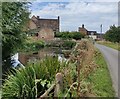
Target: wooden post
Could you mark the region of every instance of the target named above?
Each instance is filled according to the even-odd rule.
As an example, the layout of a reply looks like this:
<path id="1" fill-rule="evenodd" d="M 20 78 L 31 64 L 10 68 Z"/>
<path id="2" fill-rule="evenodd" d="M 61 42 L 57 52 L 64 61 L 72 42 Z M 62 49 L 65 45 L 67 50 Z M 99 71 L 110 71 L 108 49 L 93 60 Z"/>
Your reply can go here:
<path id="1" fill-rule="evenodd" d="M 63 77 L 62 73 L 58 73 L 55 75 L 55 79 L 57 83 L 58 82 L 56 85 L 54 93 L 54 97 L 58 97 L 59 93 L 61 93 L 63 89 Z"/>
<path id="2" fill-rule="evenodd" d="M 44 94 L 39 97 L 39 99 L 48 97 L 49 92 L 54 88 L 55 84 L 53 84 Z"/>

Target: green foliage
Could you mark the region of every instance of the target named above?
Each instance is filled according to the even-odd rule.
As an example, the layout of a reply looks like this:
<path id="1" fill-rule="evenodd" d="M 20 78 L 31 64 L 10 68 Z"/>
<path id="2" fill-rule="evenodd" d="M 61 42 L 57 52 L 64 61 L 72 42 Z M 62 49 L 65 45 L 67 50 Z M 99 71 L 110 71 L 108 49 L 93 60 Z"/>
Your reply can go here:
<path id="1" fill-rule="evenodd" d="M 25 42 L 24 45 L 23 45 L 21 50 L 20 51 L 30 52 L 31 51 L 36 51 L 40 50 L 40 49 L 45 47 L 45 42 L 41 40 L 37 40 L 39 41 L 27 42 Z"/>
<path id="2" fill-rule="evenodd" d="M 120 44 L 119 46 L 120 43 L 116 43 L 107 41 L 99 41 L 96 43 L 101 44 L 107 46 L 120 51 Z"/>
<path id="3" fill-rule="evenodd" d="M 74 32 L 72 38 L 76 40 L 81 40 L 81 38 L 84 38 L 84 35 L 78 32 Z"/>
<path id="4" fill-rule="evenodd" d="M 108 30 L 104 36 L 104 37 L 107 41 L 116 42 L 120 42 L 120 26 L 116 27 L 114 24 L 113 26 L 111 26 L 109 30 Z"/>
<path id="5" fill-rule="evenodd" d="M 63 69 L 63 68 L 67 67 L 68 64 L 65 62 L 59 62 L 57 58 L 55 56 L 54 58 L 50 57 L 46 57 L 46 59 L 40 61 L 33 64 L 34 63 L 29 63 L 25 68 L 21 68 L 18 70 L 11 70 L 11 72 L 9 74 L 7 80 L 6 78 L 4 85 L 3 83 L 2 96 L 3 98 L 7 97 L 7 99 L 17 99 L 13 97 L 16 97 L 20 99 L 36 99 L 34 98 L 38 97 L 44 93 L 50 86 L 54 80 L 55 75 L 57 72 L 61 72 Z"/>
<path id="6" fill-rule="evenodd" d="M 76 42 L 69 40 L 68 40 L 64 41 L 64 43 L 62 45 L 62 47 L 66 47 L 71 49 L 72 48 L 76 45 Z"/>
<path id="7" fill-rule="evenodd" d="M 22 44 L 24 41 L 26 37 L 26 34 L 24 29 L 29 18 L 28 3 L 26 2 L 3 2 L 2 5 L 2 53 L 3 53 L 2 57 L 3 63 L 5 70 L 10 66 L 10 59 L 11 55 L 12 55 L 18 51 L 18 50 L 22 45 Z M 8 67 L 5 67 L 6 66 Z M 4 73 L 4 70 L 3 71 Z"/>
<path id="8" fill-rule="evenodd" d="M 48 47 L 58 47 L 63 49 L 67 49 L 65 48 L 69 49 L 73 48 L 76 44 L 76 42 L 71 40 L 67 40 L 63 39 L 65 40 L 61 40 L 50 42 L 49 42 L 45 45 Z"/>
<path id="9" fill-rule="evenodd" d="M 94 59 L 94 60 L 99 67 L 93 72 L 91 73 L 87 79 L 87 81 L 91 83 L 91 87 L 93 88 L 91 88 L 93 93 L 97 96 L 106 97 L 114 97 L 115 93 L 113 87 L 112 88 L 112 83 L 110 75 L 108 70 L 107 65 L 104 59 L 104 58 L 101 53 L 97 50 L 96 49 L 96 53 Z"/>
<path id="10" fill-rule="evenodd" d="M 59 32 L 61 33 L 57 33 L 56 36 L 57 37 L 59 37 L 63 39 L 72 39 L 79 40 L 85 36 L 79 32 Z"/>

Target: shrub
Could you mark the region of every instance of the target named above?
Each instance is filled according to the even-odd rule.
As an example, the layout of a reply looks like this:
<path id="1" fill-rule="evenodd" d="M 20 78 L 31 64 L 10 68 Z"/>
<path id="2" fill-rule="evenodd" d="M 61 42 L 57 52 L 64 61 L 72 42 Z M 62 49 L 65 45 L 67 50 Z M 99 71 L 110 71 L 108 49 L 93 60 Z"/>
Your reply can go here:
<path id="1" fill-rule="evenodd" d="M 78 32 L 75 32 L 73 35 L 73 39 L 77 40 L 81 40 L 82 37 L 83 39 L 83 35 Z"/>
<path id="2" fill-rule="evenodd" d="M 68 48 L 69 49 L 73 48 L 76 44 L 76 42 L 71 40 L 61 40 L 57 41 L 53 41 L 46 44 L 46 47 L 58 47 L 63 49 Z"/>
<path id="3" fill-rule="evenodd" d="M 34 42 L 30 41 L 32 42 L 29 41 L 25 42 L 24 47 L 23 45 L 22 51 L 27 51 L 25 52 L 31 51 L 35 51 L 45 47 L 45 42 L 44 42 L 40 40 L 38 41 L 32 41 Z"/>
<path id="4" fill-rule="evenodd" d="M 21 68 L 18 70 L 15 69 L 10 72 L 7 79 L 6 79 L 4 84 L 3 85 L 2 90 L 3 88 L 2 97 L 5 98 L 12 99 L 16 99 L 16 97 L 20 99 L 32 99 L 30 98 L 35 99 L 37 97 L 38 97 L 44 93 L 46 89 L 47 90 L 50 86 L 50 85 L 54 79 L 54 77 L 56 73 L 61 71 L 62 69 L 68 65 L 66 62 L 59 62 L 57 58 L 55 57 L 56 58 L 50 57 L 46 57 L 45 59 L 40 61 L 41 62 L 37 62 L 33 64 L 34 63 L 29 63 L 27 67 L 23 68 Z"/>
<path id="5" fill-rule="evenodd" d="M 57 37 L 64 39 L 72 39 L 81 40 L 79 39 L 84 38 L 84 35 L 79 32 L 59 32 L 61 33 L 57 33 L 56 36 Z"/>
<path id="6" fill-rule="evenodd" d="M 70 48 L 70 49 L 74 47 L 76 44 L 76 42 L 68 40 L 66 42 L 65 40 L 63 44 L 62 45 L 63 47 Z"/>
<path id="7" fill-rule="evenodd" d="M 108 41 L 114 42 L 118 42 L 119 44 L 120 40 L 120 26 L 116 27 L 114 24 L 113 26 L 111 26 L 109 30 L 108 30 L 104 36 L 104 38 Z"/>

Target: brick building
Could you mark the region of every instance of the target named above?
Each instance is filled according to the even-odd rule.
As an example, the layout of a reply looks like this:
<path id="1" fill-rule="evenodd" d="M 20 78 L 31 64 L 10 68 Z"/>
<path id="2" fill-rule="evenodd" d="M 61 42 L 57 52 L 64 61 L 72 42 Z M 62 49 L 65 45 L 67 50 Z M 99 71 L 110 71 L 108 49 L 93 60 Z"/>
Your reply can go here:
<path id="1" fill-rule="evenodd" d="M 84 26 L 84 25 L 83 23 L 81 28 L 80 26 L 78 29 L 79 32 L 85 35 L 96 35 L 98 33 L 95 31 L 88 31 Z"/>
<path id="2" fill-rule="evenodd" d="M 32 17 L 29 21 L 29 25 L 28 26 L 29 30 L 32 30 L 30 31 L 35 30 L 36 30 L 35 33 L 37 37 L 37 39 L 42 39 L 47 40 L 54 39 L 54 37 L 55 33 L 59 32 L 59 19 L 60 21 L 59 17 L 59 15 L 57 19 L 43 19 L 38 16 L 36 17 L 37 16 L 32 16 Z"/>
<path id="3" fill-rule="evenodd" d="M 88 31 L 84 26 L 84 25 L 83 23 L 81 28 L 80 26 L 78 29 L 78 31 L 86 36 L 87 35 L 90 37 L 94 38 L 92 39 L 97 39 L 97 32 L 95 31 Z"/>
<path id="4" fill-rule="evenodd" d="M 87 30 L 84 26 L 84 25 L 83 23 L 81 28 L 80 26 L 78 29 L 79 32 L 85 35 L 87 35 Z"/>

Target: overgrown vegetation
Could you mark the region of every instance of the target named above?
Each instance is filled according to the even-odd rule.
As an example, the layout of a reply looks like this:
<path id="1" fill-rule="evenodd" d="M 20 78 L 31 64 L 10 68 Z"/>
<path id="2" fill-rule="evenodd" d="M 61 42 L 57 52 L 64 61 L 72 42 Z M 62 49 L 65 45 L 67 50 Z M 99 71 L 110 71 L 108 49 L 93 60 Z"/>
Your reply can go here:
<path id="1" fill-rule="evenodd" d="M 113 42 L 118 42 L 119 44 L 120 40 L 120 26 L 116 27 L 114 24 L 113 26 L 111 26 L 109 30 L 108 30 L 104 36 L 105 40 Z"/>
<path id="2" fill-rule="evenodd" d="M 1 72 L 5 73 L 7 69 L 9 69 L 11 65 L 10 57 L 19 50 L 19 47 L 20 49 L 26 37 L 26 31 L 25 27 L 27 22 L 29 18 L 29 12 L 28 7 L 29 7 L 27 2 L 3 2 L 2 5 L 2 67 L 3 71 Z"/>
<path id="3" fill-rule="evenodd" d="M 100 41 L 97 43 L 102 44 L 104 45 L 115 49 L 120 50 L 120 26 L 117 27 L 114 25 L 109 27 L 111 28 L 104 34 L 104 39 L 107 41 Z"/>
<path id="4" fill-rule="evenodd" d="M 65 47 L 70 49 L 74 47 L 76 44 L 77 43 L 73 41 L 69 41 L 68 40 L 64 41 L 64 43 L 62 45 L 62 47 Z"/>
<path id="5" fill-rule="evenodd" d="M 53 57 L 45 57 L 47 58 L 39 62 L 37 62 L 33 64 L 34 63 L 29 63 L 25 68 L 21 68 L 18 70 L 11 70 L 11 71 L 8 76 L 8 79 L 6 79 L 4 84 L 3 87 L 2 97 L 4 98 L 6 97 L 8 99 L 12 99 L 10 98 L 15 99 L 17 98 L 22 99 L 26 99 L 24 98 L 29 99 L 27 98 L 35 99 L 35 98 L 40 96 L 41 95 L 49 88 L 52 83 L 53 80 L 54 82 L 54 77 L 57 72 L 61 72 L 68 64 L 67 64 L 64 62 L 60 63 L 56 57 L 52 58 Z"/>
<path id="6" fill-rule="evenodd" d="M 78 32 L 60 32 L 56 34 L 56 38 L 57 37 L 64 39 L 69 39 L 82 40 L 80 39 L 85 37 L 84 36 L 82 33 Z"/>
<path id="7" fill-rule="evenodd" d="M 70 55 L 69 62 L 61 61 L 63 62 L 58 61 L 58 58 L 54 57 L 48 57 L 45 59 L 35 63 L 30 63 L 24 68 L 20 68 L 19 70 L 15 70 L 11 72 L 8 76 L 8 80 L 7 78 L 3 86 L 3 92 L 2 94 L 3 98 L 6 97 L 18 97 L 22 99 L 26 97 L 34 99 L 34 98 L 39 97 L 50 87 L 54 80 L 56 73 L 61 73 L 63 76 L 63 91 L 57 96 L 60 97 L 71 97 L 69 98 L 76 97 L 99 97 L 97 96 L 106 97 L 114 96 L 114 92 L 113 90 L 111 81 L 107 66 L 102 56 L 99 52 L 95 50 L 93 44 L 88 41 L 84 40 L 85 41 L 79 41 L 76 46 L 74 50 L 72 51 Z M 54 90 L 53 88 L 48 95 L 49 97 L 53 97 L 54 95 Z"/>
<path id="8" fill-rule="evenodd" d="M 93 47 L 92 43 L 84 42 L 78 46 L 76 51 L 72 54 L 74 54 L 71 58 L 72 61 L 74 62 L 76 59 L 80 61 L 76 62 L 78 63 L 77 68 L 77 72 L 80 70 L 80 78 L 77 80 L 79 84 L 80 81 L 80 93 L 76 94 L 79 96 L 84 97 L 114 97 L 115 95 L 114 88 L 113 90 L 111 78 L 108 70 L 107 65 L 101 53 Z M 78 75 L 79 73 L 77 73 L 77 78 L 78 78 Z M 80 62 L 80 66 L 79 64 Z"/>
<path id="9" fill-rule="evenodd" d="M 93 71 L 89 76 L 88 75 L 87 82 L 89 82 L 91 83 L 91 87 L 92 93 L 96 95 L 96 96 L 107 97 L 115 97 L 115 93 L 113 87 L 112 88 L 112 83 L 110 75 L 108 70 L 107 65 L 105 61 L 103 56 L 102 55 L 99 51 L 100 50 L 96 50 L 94 56 L 94 60 L 95 62 L 98 66 L 95 71 Z"/>
<path id="10" fill-rule="evenodd" d="M 47 42 L 46 43 L 46 47 L 57 47 L 63 49 L 69 49 L 73 48 L 76 44 L 76 42 L 71 40 L 55 40 Z"/>
<path id="11" fill-rule="evenodd" d="M 30 40 L 26 40 L 28 41 L 24 42 L 23 46 L 21 47 L 20 52 L 22 51 L 23 52 L 29 52 L 34 51 L 38 51 L 43 48 L 45 47 L 45 42 L 41 40 L 36 40 L 32 41 Z"/>
<path id="12" fill-rule="evenodd" d="M 120 51 L 120 44 L 116 42 L 117 43 L 106 41 L 97 41 L 98 44 L 101 44 L 112 48 Z"/>

